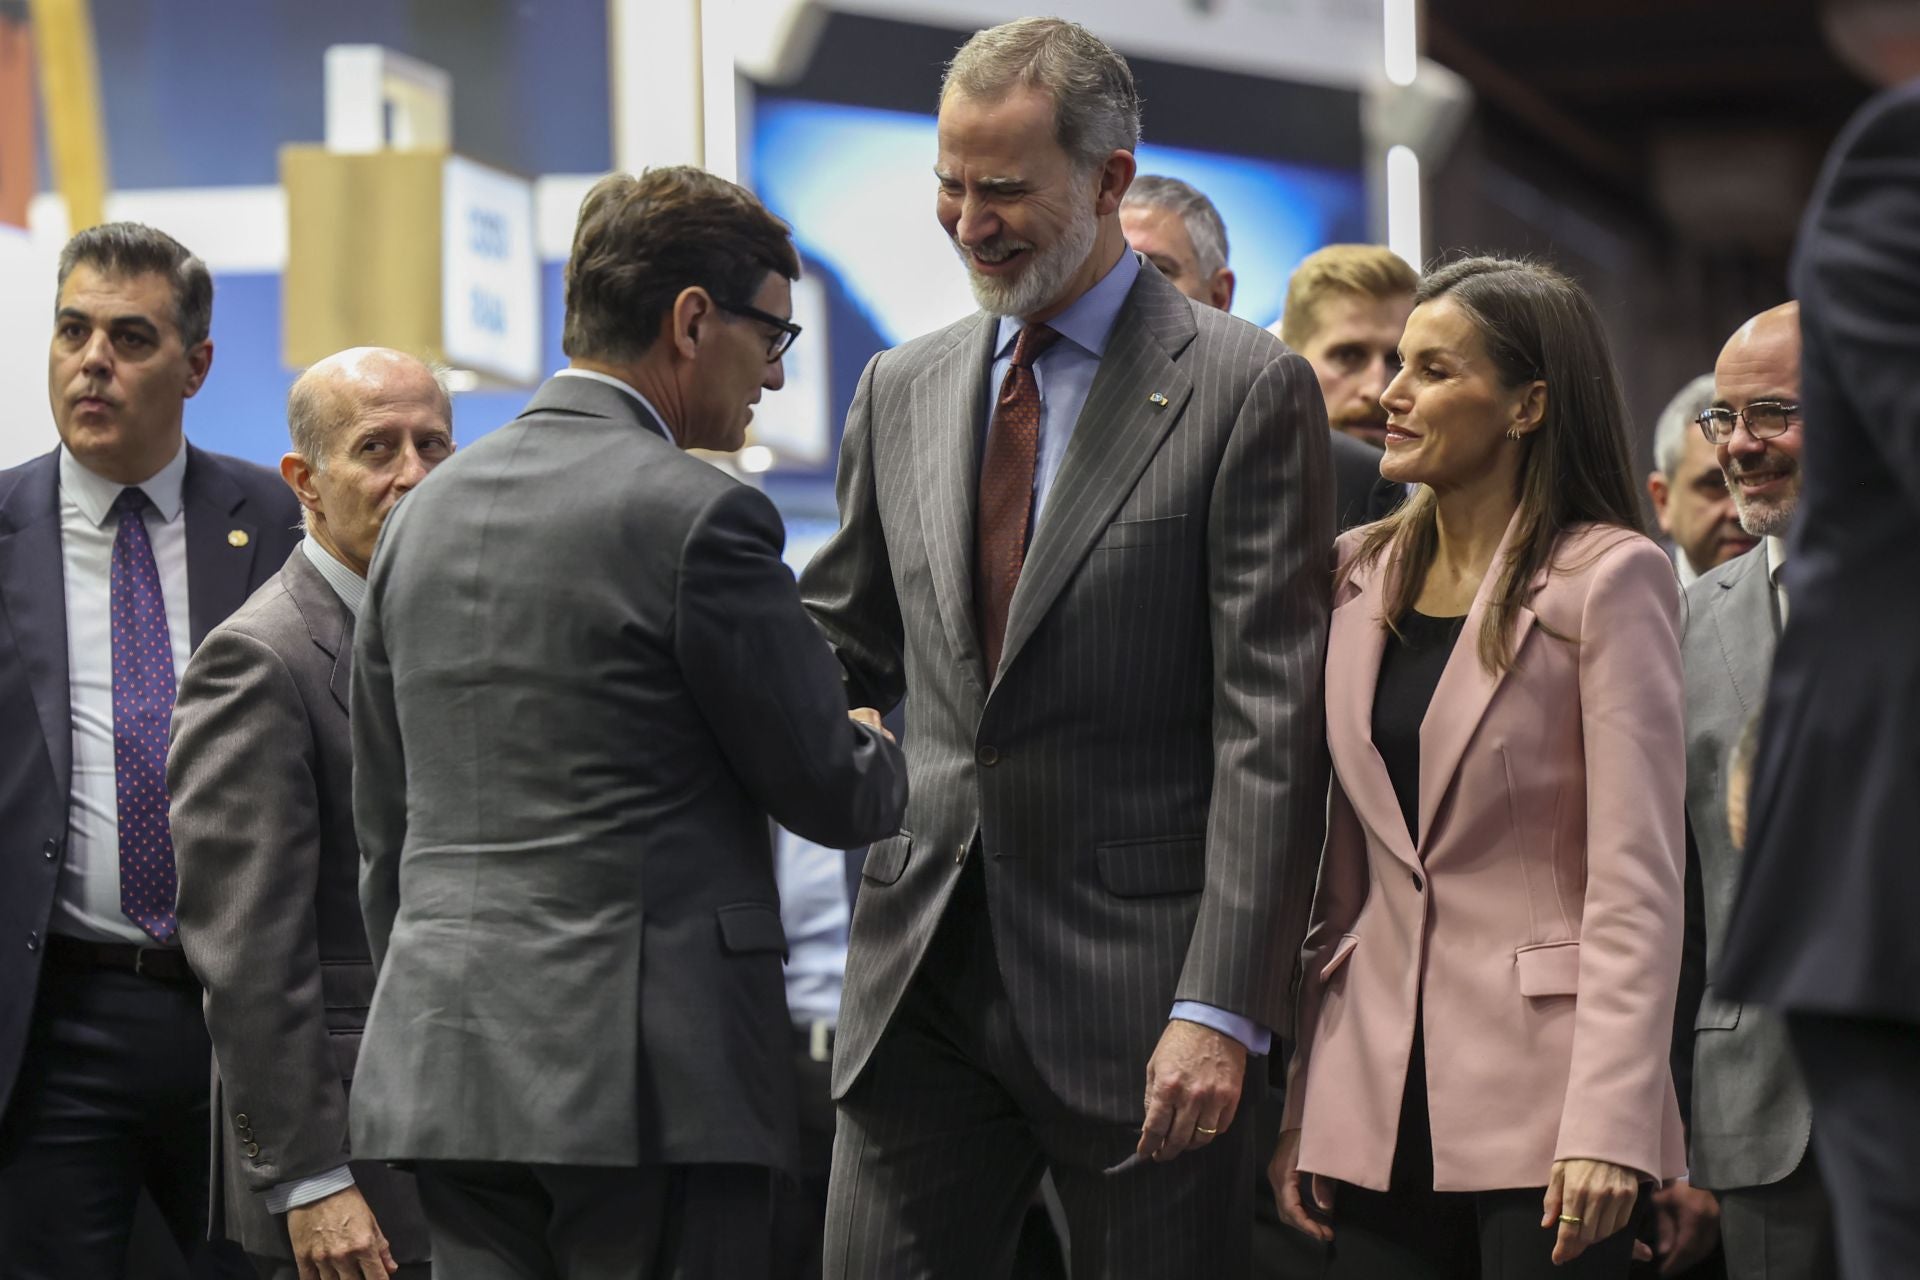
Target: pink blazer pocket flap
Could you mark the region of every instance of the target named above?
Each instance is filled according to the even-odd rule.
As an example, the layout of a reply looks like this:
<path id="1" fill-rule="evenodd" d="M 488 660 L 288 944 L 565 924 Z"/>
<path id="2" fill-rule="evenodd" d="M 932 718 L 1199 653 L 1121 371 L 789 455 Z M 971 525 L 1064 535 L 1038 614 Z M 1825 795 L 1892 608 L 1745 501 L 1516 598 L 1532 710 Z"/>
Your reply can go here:
<path id="1" fill-rule="evenodd" d="M 1515 955 L 1521 994 L 1527 997 L 1569 996 L 1577 994 L 1580 951 L 1579 940 L 1525 946 L 1517 949 Z"/>
<path id="2" fill-rule="evenodd" d="M 1333 952 L 1319 972 L 1319 979 L 1324 983 L 1347 961 L 1358 943 L 1357 935 L 1343 934 L 1339 939 Z"/>

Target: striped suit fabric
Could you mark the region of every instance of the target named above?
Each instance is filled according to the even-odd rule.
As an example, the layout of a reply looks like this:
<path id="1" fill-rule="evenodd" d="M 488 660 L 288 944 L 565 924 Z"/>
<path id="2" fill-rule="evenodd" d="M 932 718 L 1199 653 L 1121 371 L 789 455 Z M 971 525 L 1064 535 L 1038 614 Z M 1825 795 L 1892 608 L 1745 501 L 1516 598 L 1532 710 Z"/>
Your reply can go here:
<path id="1" fill-rule="evenodd" d="M 854 921 L 835 1065 L 834 1092 L 847 1108 L 913 1094 L 911 1082 L 887 1081 L 886 1040 L 901 1021 L 926 1020 L 918 974 L 964 875 L 978 878 L 959 911 L 992 956 L 990 988 L 1004 993 L 1006 1022 L 987 1029 L 1032 1065 L 1031 1081 L 999 1081 L 1033 1130 L 1052 1115 L 1085 1123 L 1077 1138 L 1038 1147 L 1060 1181 L 1062 1161 L 1099 1168 L 1125 1155 L 1141 1122 L 1146 1065 L 1176 1000 L 1196 1000 L 1283 1030 L 1322 837 L 1326 779 L 1321 689 L 1332 535 L 1327 420 L 1311 369 L 1267 332 L 1187 300 L 1146 264 L 1121 312 L 1028 549 L 997 670 L 985 670 L 974 607 L 974 508 L 996 319 L 981 313 L 874 358 L 860 384 L 843 444 L 838 485 L 842 527 L 808 566 L 801 593 L 840 658 L 851 704 L 891 707 L 905 695 L 911 796 L 903 830 L 871 848 Z M 893 1242 L 876 1250 L 848 1240 L 845 1274 L 975 1274 L 910 1238 L 929 1231 L 867 1203 L 837 1167 L 830 1226 Z M 869 1114 L 866 1142 L 909 1141 L 916 1130 Z M 963 975 L 938 973 L 941 1007 L 969 990 Z M 948 1215 L 962 1218 L 985 1191 L 976 1178 Z M 1217 1159 L 1245 1160 L 1251 1145 L 1221 1142 Z M 1154 1213 L 1129 1211 L 1127 1230 L 1153 1229 Z M 1173 1187 L 1178 1163 L 1152 1172 L 1156 1186 Z M 1184 1157 L 1199 1178 L 1206 1154 Z M 1010 1163 L 1038 1178 L 1034 1158 Z"/>

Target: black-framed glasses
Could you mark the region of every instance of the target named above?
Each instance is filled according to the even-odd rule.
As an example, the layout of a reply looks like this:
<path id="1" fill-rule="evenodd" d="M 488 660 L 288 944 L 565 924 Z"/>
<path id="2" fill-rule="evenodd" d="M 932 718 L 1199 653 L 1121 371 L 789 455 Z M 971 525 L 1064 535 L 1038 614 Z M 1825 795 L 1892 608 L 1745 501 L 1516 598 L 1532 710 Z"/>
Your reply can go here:
<path id="1" fill-rule="evenodd" d="M 726 311 L 773 327 L 779 332 L 768 339 L 767 359 L 770 364 L 782 358 L 802 332 L 802 327 L 790 321 L 746 304 L 732 303 L 715 298 L 715 305 Z"/>
<path id="2" fill-rule="evenodd" d="M 1707 440 L 1716 445 L 1730 441 L 1737 425 L 1743 421 L 1749 434 L 1758 441 L 1773 438 L 1784 433 L 1801 411 L 1798 403 L 1771 401 L 1760 401 L 1749 404 L 1743 411 L 1716 407 L 1701 412 L 1696 421 Z"/>

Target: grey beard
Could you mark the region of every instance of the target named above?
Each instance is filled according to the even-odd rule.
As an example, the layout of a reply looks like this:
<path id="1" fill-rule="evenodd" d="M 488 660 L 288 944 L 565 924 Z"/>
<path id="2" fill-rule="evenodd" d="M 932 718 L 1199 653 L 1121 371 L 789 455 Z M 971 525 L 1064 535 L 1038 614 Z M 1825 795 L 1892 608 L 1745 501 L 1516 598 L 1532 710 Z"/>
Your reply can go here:
<path id="1" fill-rule="evenodd" d="M 1048 249 L 1029 251 L 1030 261 L 1018 276 L 1005 280 L 986 277 L 973 270 L 963 249 L 956 243 L 955 247 L 966 267 L 970 288 L 980 308 L 996 316 L 1024 316 L 1037 311 L 1057 299 L 1075 272 L 1084 265 L 1098 235 L 1098 220 L 1089 212 L 1068 227 L 1060 240 Z"/>
<path id="2" fill-rule="evenodd" d="M 1798 494 L 1784 500 L 1755 502 L 1750 505 L 1744 504 L 1736 497 L 1735 503 L 1740 525 L 1745 532 L 1754 537 L 1784 536 L 1788 532 L 1798 505 Z"/>

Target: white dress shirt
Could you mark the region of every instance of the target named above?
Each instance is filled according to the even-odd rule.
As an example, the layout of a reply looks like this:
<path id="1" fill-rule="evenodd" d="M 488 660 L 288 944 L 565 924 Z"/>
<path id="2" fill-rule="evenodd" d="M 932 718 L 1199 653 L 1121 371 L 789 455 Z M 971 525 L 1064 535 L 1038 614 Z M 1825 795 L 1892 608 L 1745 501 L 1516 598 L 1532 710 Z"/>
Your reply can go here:
<path id="1" fill-rule="evenodd" d="M 49 926 L 51 932 L 90 940 L 155 947 L 155 940 L 121 912 L 112 674 L 113 670 L 110 573 L 118 522 L 111 509 L 125 487 L 91 472 L 62 447 L 58 458 L 60 525 L 68 639 L 68 663 L 72 748 L 68 847 L 57 884 Z M 187 556 L 182 484 L 187 461 L 184 440 L 178 453 L 160 471 L 138 486 L 152 503 L 145 517 L 168 623 L 176 683 L 184 671 L 191 647 Z"/>

